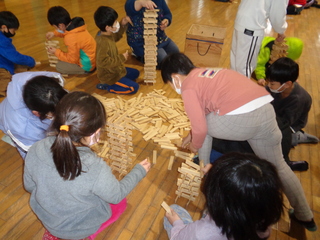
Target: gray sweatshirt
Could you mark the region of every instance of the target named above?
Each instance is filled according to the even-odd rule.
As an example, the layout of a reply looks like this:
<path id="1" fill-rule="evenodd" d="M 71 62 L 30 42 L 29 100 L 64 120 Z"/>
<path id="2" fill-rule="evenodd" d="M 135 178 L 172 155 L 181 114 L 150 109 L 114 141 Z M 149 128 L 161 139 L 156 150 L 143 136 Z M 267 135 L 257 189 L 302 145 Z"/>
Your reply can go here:
<path id="1" fill-rule="evenodd" d="M 32 145 L 25 160 L 24 175 L 24 186 L 27 191 L 31 193 L 30 201 L 30 205 L 32 209 L 41 221 L 45 228 L 53 235 L 60 238 L 71 239 L 79 239 L 84 238 L 96 232 L 99 228 L 101 224 L 108 220 L 111 216 L 111 210 L 109 204 L 117 204 L 129 193 L 146 174 L 145 170 L 139 163 L 134 167 L 131 172 L 124 177 L 121 181 L 118 181 L 112 173 L 110 167 L 99 157 L 87 147 L 78 147 L 79 154 L 81 158 L 82 166 L 82 171 L 81 175 L 70 181 L 65 181 L 59 174 L 55 167 L 50 149 L 54 141 L 55 137 L 48 137 Z"/>

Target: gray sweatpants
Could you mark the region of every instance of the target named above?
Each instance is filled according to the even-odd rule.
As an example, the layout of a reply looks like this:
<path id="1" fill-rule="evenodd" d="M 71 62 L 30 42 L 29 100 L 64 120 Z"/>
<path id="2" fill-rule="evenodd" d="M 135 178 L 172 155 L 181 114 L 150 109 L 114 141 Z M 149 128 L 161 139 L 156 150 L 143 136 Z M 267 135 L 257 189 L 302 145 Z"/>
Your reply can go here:
<path id="1" fill-rule="evenodd" d="M 62 61 L 58 61 L 58 63 L 56 65 L 56 69 L 59 73 L 64 74 L 86 74 L 85 70 L 82 69 L 79 65 L 66 62 Z"/>
<path id="2" fill-rule="evenodd" d="M 312 219 L 313 215 L 309 207 L 303 190 L 298 178 L 285 162 L 282 154 L 281 143 L 282 136 L 277 124 L 274 110 L 272 104 L 267 104 L 249 113 L 234 115 L 228 115 L 220 116 L 212 112 L 206 116 L 208 131 L 207 135 L 201 149 L 199 149 L 199 159 L 203 159 L 205 163 L 209 163 L 209 159 L 212 146 L 212 136 L 219 139 L 245 141 L 246 139 L 257 156 L 274 164 L 277 170 L 283 186 L 283 189 L 291 205 L 294 209 L 295 216 L 300 220 L 307 221 Z"/>

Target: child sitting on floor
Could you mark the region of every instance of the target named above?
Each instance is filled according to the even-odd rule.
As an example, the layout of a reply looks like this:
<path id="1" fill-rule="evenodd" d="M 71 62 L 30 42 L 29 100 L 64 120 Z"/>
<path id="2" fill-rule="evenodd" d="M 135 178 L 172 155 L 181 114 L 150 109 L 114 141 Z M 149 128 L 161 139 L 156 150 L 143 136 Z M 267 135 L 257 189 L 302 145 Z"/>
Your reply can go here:
<path id="1" fill-rule="evenodd" d="M 306 126 L 308 118 L 308 114 L 311 108 L 312 99 L 309 93 L 301 86 L 297 82 L 299 74 L 299 65 L 290 58 L 284 57 L 286 58 L 281 58 L 274 62 L 266 71 L 266 77 L 269 82 L 267 89 L 274 98 L 273 105 L 277 116 L 288 122 L 292 130 L 292 145 L 295 146 L 301 143 L 318 143 L 319 139 L 315 136 L 305 133 L 302 129 Z"/>
<path id="2" fill-rule="evenodd" d="M 51 7 L 48 11 L 47 17 L 50 24 L 56 28 L 56 31 L 47 33 L 45 37 L 49 40 L 55 36 L 64 38 L 64 42 L 68 49 L 67 53 L 53 47 L 48 47 L 48 52 L 55 55 L 59 60 L 56 66 L 57 71 L 64 74 L 82 74 L 89 73 L 95 70 L 96 64 L 95 60 L 96 54 L 96 44 L 94 39 L 87 30 L 84 19 L 80 17 L 76 17 L 71 19 L 69 14 L 67 10 L 60 6 L 54 6 L 56 7 Z"/>
<path id="3" fill-rule="evenodd" d="M 92 239 L 106 227 L 116 220 L 126 208 L 126 197 L 151 168 L 147 158 L 138 164 L 120 181 L 116 179 L 111 170 L 104 160 L 96 155 L 89 147 L 99 140 L 100 129 L 106 125 L 106 112 L 101 102 L 86 92 L 73 92 L 66 95 L 57 105 L 55 118 L 52 125 L 53 135 L 46 138 L 34 144 L 30 149 L 26 158 L 24 172 L 24 185 L 26 190 L 31 193 L 30 204 L 32 209 L 47 230 L 43 239 L 82 239 L 88 237 Z"/>
<path id="4" fill-rule="evenodd" d="M 161 70 L 161 62 L 167 55 L 171 53 L 175 53 L 179 52 L 178 46 L 167 36 L 165 32 L 166 28 L 170 26 L 172 22 L 172 14 L 165 0 L 127 0 L 125 4 L 125 10 L 127 14 L 132 20 L 133 24 L 128 26 L 127 33 L 127 41 L 133 52 L 133 54 L 139 61 L 144 62 L 144 23 L 143 19 L 144 17 L 144 13 L 147 9 L 151 10 L 158 9 L 157 24 L 157 31 L 156 35 L 157 39 L 157 68 Z"/>
<path id="5" fill-rule="evenodd" d="M 34 59 L 30 56 L 24 55 L 18 52 L 12 43 L 12 38 L 15 34 L 19 27 L 19 21 L 16 16 L 12 13 L 8 11 L 1 11 L 0 14 L 0 96 L 6 96 L 6 91 L 8 84 L 11 80 L 12 75 L 16 72 L 20 72 L 25 71 L 30 67 L 34 67 L 36 63 Z M 20 69 L 22 66 L 23 69 L 18 70 L 20 64 Z"/>
<path id="6" fill-rule="evenodd" d="M 0 129 L 9 137 L 7 141 L 8 143 L 12 139 L 13 143 L 11 142 L 17 149 L 22 157 L 24 159 L 28 150 L 32 144 L 46 137 L 47 130 L 51 123 L 54 116 L 56 106 L 62 97 L 67 94 L 67 90 L 63 89 L 64 81 L 59 73 L 51 72 L 38 72 L 29 71 L 27 72 L 14 74 L 11 81 L 8 85 L 7 96 L 0 104 Z"/>
<path id="7" fill-rule="evenodd" d="M 202 218 L 194 222 L 188 212 L 178 205 L 172 205 L 171 213 L 167 213 L 164 222 L 164 226 L 171 240 L 182 240 L 186 239 L 201 240 L 211 239 L 220 240 L 234 239 L 235 240 L 264 239 L 268 238 L 271 232 L 271 225 L 277 222 L 280 218 L 283 211 L 283 205 L 282 186 L 277 171 L 273 165 L 266 160 L 262 160 L 252 154 L 229 153 L 225 155 L 214 162 L 206 177 L 203 190 L 206 200 L 206 205 L 207 213 L 204 213 Z"/>
<path id="8" fill-rule="evenodd" d="M 135 81 L 141 73 L 136 69 L 125 67 L 124 64 L 128 57 L 128 52 L 121 54 L 118 53 L 116 42 L 120 40 L 126 29 L 128 23 L 132 21 L 127 16 L 122 19 L 120 24 L 117 20 L 118 16 L 116 11 L 110 7 L 104 6 L 100 6 L 96 11 L 94 15 L 94 19 L 97 26 L 100 30 L 95 38 L 97 43 L 97 54 L 96 58 L 97 64 L 97 76 L 101 83 L 97 85 L 97 89 L 103 89 L 116 94 L 133 94 L 137 92 L 140 86 Z"/>

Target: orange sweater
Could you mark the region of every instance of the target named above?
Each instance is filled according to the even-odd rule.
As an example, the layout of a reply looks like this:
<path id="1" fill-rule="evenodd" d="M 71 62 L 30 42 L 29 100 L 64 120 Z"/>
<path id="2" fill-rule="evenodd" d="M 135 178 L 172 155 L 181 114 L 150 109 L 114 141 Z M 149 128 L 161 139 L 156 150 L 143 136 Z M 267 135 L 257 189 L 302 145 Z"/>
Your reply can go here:
<path id="1" fill-rule="evenodd" d="M 56 50 L 55 54 L 58 58 L 58 59 L 62 61 L 79 65 L 83 69 L 88 72 L 93 70 L 96 66 L 96 58 L 95 60 L 96 52 L 96 43 L 94 39 L 87 30 L 86 25 L 82 25 L 84 26 L 77 27 L 71 30 L 72 31 L 67 31 L 63 34 L 59 33 L 56 31 L 54 32 L 55 36 L 64 38 L 64 42 L 68 49 L 68 51 L 64 52 L 59 49 Z"/>

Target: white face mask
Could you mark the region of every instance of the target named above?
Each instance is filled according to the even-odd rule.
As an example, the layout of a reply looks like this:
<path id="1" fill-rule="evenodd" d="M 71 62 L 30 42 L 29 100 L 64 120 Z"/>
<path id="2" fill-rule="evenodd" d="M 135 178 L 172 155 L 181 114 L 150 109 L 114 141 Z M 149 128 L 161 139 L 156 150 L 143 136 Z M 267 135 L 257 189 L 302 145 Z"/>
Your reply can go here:
<path id="1" fill-rule="evenodd" d="M 95 133 L 90 136 L 90 141 L 89 146 L 91 146 L 98 142 L 100 137 L 100 131 L 97 133 Z"/>
<path id="2" fill-rule="evenodd" d="M 117 25 L 112 27 L 117 29 L 113 31 L 110 32 L 114 33 L 117 33 L 119 31 L 120 27 L 120 25 L 118 21 L 117 20 L 116 24 Z"/>
<path id="3" fill-rule="evenodd" d="M 274 93 L 281 93 L 287 88 L 285 88 L 281 91 L 278 90 L 281 89 L 285 84 L 284 82 L 278 89 L 274 90 L 269 87 L 270 91 Z"/>
<path id="4" fill-rule="evenodd" d="M 176 92 L 180 95 L 181 95 L 181 85 L 180 83 L 180 88 L 177 88 L 176 83 L 173 79 L 172 83 L 173 81 L 173 85 L 174 87 Z"/>

